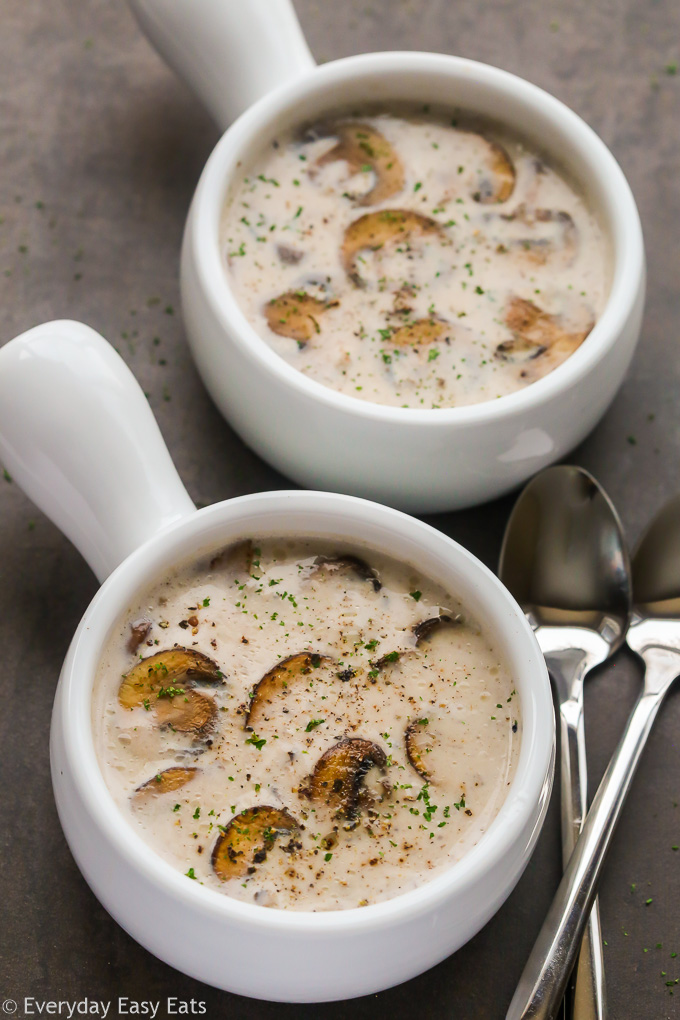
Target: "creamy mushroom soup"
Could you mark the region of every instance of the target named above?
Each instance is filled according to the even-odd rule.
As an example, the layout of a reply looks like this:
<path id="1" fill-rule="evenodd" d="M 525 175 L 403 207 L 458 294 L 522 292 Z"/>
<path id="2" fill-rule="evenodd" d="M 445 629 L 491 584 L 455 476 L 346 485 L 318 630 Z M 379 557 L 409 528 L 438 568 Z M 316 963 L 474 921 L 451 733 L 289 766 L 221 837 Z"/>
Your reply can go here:
<path id="1" fill-rule="evenodd" d="M 94 739 L 105 780 L 122 814 L 156 852 L 190 879 L 245 901 L 271 907 L 324 910 L 363 906 L 413 889 L 450 866 L 478 842 L 502 806 L 515 770 L 521 731 L 520 707 L 513 679 L 493 639 L 457 600 L 411 567 L 376 554 L 328 542 L 271 540 L 242 543 L 168 577 L 131 606 L 108 642 L 96 679 L 93 704 Z"/>
<path id="2" fill-rule="evenodd" d="M 415 115 L 340 116 L 276 139 L 237 182 L 226 203 L 220 234 L 228 281 L 250 324 L 292 366 L 324 385 L 363 400 L 412 408 L 454 407 L 494 399 L 523 388 L 558 366 L 584 341 L 605 306 L 609 275 L 607 247 L 600 227 L 577 189 L 555 168 L 519 140 L 501 131 L 423 112 Z"/>

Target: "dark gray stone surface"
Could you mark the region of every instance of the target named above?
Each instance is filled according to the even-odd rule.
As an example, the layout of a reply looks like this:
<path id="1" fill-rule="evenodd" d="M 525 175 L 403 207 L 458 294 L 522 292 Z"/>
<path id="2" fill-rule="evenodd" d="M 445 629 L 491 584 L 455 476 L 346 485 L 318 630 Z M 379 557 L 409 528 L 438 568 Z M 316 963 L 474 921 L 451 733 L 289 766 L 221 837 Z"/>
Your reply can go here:
<path id="1" fill-rule="evenodd" d="M 114 342 L 148 393 L 167 443 L 193 498 L 200 503 L 289 484 L 240 443 L 210 404 L 190 361 L 178 312 L 177 257 L 184 218 L 196 179 L 218 135 L 207 117 L 141 38 L 124 4 L 103 0 L 0 0 L 0 121 L 2 128 L 0 187 L 0 342 L 43 320 L 62 316 L 85 320 Z M 296 0 L 315 57 L 325 60 L 373 48 L 434 49 L 481 59 L 523 75 L 565 100 L 598 131 L 623 165 L 640 206 L 649 257 L 649 292 L 642 342 L 625 385 L 601 425 L 572 457 L 597 475 L 614 498 L 633 541 L 650 515 L 680 487 L 678 272 L 680 261 L 680 76 L 669 72 L 680 57 L 680 10 L 673 0 L 575 0 L 559 3 L 554 0 L 382 0 L 336 3 Z M 321 1008 L 260 1003 L 221 993 L 180 975 L 138 947 L 100 907 L 74 866 L 56 817 L 49 778 L 48 729 L 54 686 L 71 636 L 97 584 L 79 555 L 16 487 L 0 478 L 0 630 L 3 659 L 0 718 L 0 998 L 102 999 L 179 997 L 206 1001 L 209 1017 L 314 1017 Z M 665 985 L 680 975 L 680 853 L 671 849 L 680 843 L 680 699 L 673 695 L 662 711 L 636 780 L 606 869 L 601 897 L 612 1020 L 652 1020 L 680 1015 L 680 988 Z M 484 930 L 455 956 L 403 987 L 323 1009 L 329 1020 L 350 1016 L 501 1018 L 559 878 L 559 814 L 554 801 L 535 855 L 514 894 Z M 624 654 L 587 687 L 587 727 L 593 788 L 599 780 L 638 689 L 639 671 Z M 437 517 L 430 521 L 494 566 L 511 498 L 472 511 Z"/>

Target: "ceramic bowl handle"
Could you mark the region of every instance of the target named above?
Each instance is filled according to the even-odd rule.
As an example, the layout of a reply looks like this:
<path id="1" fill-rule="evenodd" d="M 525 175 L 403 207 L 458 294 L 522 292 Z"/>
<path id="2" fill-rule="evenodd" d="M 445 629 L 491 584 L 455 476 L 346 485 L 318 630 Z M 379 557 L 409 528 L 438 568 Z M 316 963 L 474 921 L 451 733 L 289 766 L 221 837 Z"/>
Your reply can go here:
<path id="1" fill-rule="evenodd" d="M 290 0 L 128 0 L 140 26 L 164 59 L 187 83 L 202 101 L 222 130 L 255 101 L 284 82 L 312 70 L 315 65 Z"/>
<path id="2" fill-rule="evenodd" d="M 0 349 L 0 460 L 12 478 L 78 548 L 101 582 L 130 553 L 166 525 L 196 510 L 178 475 L 151 410 L 137 381 L 113 347 L 92 329 L 81 323 L 65 320 L 46 323 L 24 333 Z"/>

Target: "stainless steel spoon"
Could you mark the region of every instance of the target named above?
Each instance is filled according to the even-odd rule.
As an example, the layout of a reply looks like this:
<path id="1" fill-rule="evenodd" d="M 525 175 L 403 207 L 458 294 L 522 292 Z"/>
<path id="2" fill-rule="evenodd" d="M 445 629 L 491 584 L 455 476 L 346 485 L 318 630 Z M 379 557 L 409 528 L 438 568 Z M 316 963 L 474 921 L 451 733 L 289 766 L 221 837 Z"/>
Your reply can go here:
<path id="1" fill-rule="evenodd" d="M 609 658 L 623 643 L 628 625 L 632 599 L 630 565 L 620 521 L 606 494 L 590 474 L 576 466 L 556 466 L 543 471 L 528 484 L 517 501 L 507 525 L 500 558 L 499 576 L 521 605 L 533 627 L 553 681 L 558 702 L 561 736 L 561 808 L 563 864 L 565 868 L 584 823 L 587 809 L 587 782 L 583 702 L 584 680 L 589 671 Z M 604 1020 L 607 1013 L 602 940 L 597 900 L 590 915 L 579 958 L 574 993 L 564 1013 L 578 1020 Z"/>
<path id="2" fill-rule="evenodd" d="M 568 980 L 595 896 L 605 857 L 642 752 L 661 703 L 680 672 L 680 497 L 676 497 L 658 514 L 639 543 L 633 562 L 634 609 L 627 640 L 629 646 L 643 661 L 645 670 L 643 686 L 618 747 L 609 764 L 552 904 L 525 968 L 505 1019 L 536 1018 L 547 1020 L 554 1017 Z"/>

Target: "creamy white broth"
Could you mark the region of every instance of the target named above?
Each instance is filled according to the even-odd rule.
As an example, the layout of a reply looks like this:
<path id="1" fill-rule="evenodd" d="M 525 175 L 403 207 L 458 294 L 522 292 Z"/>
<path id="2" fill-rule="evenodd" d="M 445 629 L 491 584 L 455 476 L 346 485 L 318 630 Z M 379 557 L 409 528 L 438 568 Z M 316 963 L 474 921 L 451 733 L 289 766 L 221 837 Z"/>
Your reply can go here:
<path id="1" fill-rule="evenodd" d="M 276 138 L 235 184 L 224 208 L 221 233 L 225 270 L 236 298 L 253 328 L 290 364 L 322 384 L 362 400 L 415 408 L 453 407 L 489 400 L 517 391 L 554 369 L 580 345 L 605 307 L 609 282 L 609 253 L 601 228 L 577 188 L 556 167 L 501 129 L 422 112 L 342 115 Z M 348 256 L 357 232 L 367 244 Z"/>
<path id="2" fill-rule="evenodd" d="M 310 910 L 340 909 L 378 902 L 414 888 L 446 869 L 477 843 L 499 811 L 514 775 L 521 736 L 520 705 L 513 678 L 492 639 L 451 593 L 444 592 L 411 567 L 373 553 L 325 541 L 260 541 L 250 563 L 242 546 L 173 574 L 130 607 L 108 642 L 96 677 L 92 715 L 96 750 L 106 783 L 124 817 L 156 852 L 191 879 L 236 898 L 263 906 Z M 142 658 L 161 663 L 175 646 L 208 656 L 220 673 L 208 683 L 169 679 L 156 667 L 159 682 L 132 708 L 120 703 L 123 680 Z M 320 759 L 349 744 L 373 749 L 350 801 L 339 803 L 328 784 L 319 791 Z M 225 875 L 214 855 L 228 851 L 234 830 L 254 807 L 263 813 L 258 820 L 292 819 L 293 827 L 259 836 L 236 863 L 245 873 Z M 159 712 L 182 710 L 187 693 L 212 700 L 214 719 L 202 732 L 178 732 Z M 306 652 L 313 661 L 273 690 L 257 683 L 277 664 Z M 368 572 L 334 558 L 351 554 L 371 564 Z M 132 625 L 140 622 L 141 645 L 131 652 Z M 422 622 L 444 617 L 443 624 L 422 628 Z M 169 777 L 189 780 L 174 789 Z"/>

